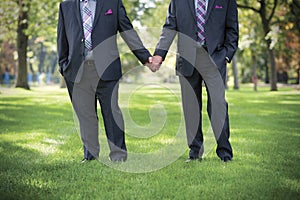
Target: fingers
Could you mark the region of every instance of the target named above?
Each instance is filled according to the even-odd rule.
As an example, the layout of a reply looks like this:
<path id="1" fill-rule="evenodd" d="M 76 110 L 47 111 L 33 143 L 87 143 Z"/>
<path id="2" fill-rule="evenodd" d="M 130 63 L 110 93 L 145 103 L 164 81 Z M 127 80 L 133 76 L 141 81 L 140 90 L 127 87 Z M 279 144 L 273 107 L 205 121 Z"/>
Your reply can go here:
<path id="1" fill-rule="evenodd" d="M 159 70 L 160 67 L 162 63 L 162 59 L 163 60 L 161 56 L 157 55 L 156 55 L 152 57 L 152 68 L 156 70 L 156 71 Z"/>
<path id="2" fill-rule="evenodd" d="M 153 57 L 149 57 L 148 60 L 149 61 L 144 64 L 153 72 L 157 72 L 155 71 L 159 70 L 161 63 L 160 59 L 156 57 L 155 60 L 155 62 L 153 62 Z"/>
<path id="3" fill-rule="evenodd" d="M 146 65 L 152 72 L 156 72 L 157 71 L 156 67 L 154 67 L 151 63 L 147 63 Z"/>
<path id="4" fill-rule="evenodd" d="M 152 64 L 151 63 L 149 67 L 153 73 L 154 72 L 155 72 L 159 70 L 160 66 L 161 65 L 157 65 L 153 63 Z"/>
<path id="5" fill-rule="evenodd" d="M 156 55 L 152 57 L 152 62 L 153 64 L 158 66 L 159 64 L 159 67 L 162 63 L 162 59 L 163 60 L 161 56 L 157 55 Z"/>
<path id="6" fill-rule="evenodd" d="M 163 60 L 161 56 L 155 55 L 156 56 L 150 57 L 148 58 L 148 62 L 145 63 L 146 66 L 153 72 L 155 72 L 159 70 L 162 63 L 162 59 Z"/>
<path id="7" fill-rule="evenodd" d="M 149 57 L 148 60 L 149 61 L 144 64 L 153 72 L 155 72 L 156 71 L 152 65 L 152 57 Z"/>

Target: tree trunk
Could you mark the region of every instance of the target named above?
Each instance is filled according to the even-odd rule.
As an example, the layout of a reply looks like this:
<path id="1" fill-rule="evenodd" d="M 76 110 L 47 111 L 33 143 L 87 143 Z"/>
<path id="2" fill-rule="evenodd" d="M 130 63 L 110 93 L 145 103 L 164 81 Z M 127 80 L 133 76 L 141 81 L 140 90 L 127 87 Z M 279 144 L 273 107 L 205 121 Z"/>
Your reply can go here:
<path id="1" fill-rule="evenodd" d="M 253 68 L 252 81 L 254 85 L 253 84 L 254 88 L 254 91 L 257 91 L 257 60 L 255 55 L 252 51 Z"/>
<path id="2" fill-rule="evenodd" d="M 16 83 L 16 87 L 24 88 L 30 90 L 29 85 L 27 79 L 27 53 L 28 37 L 25 32 L 28 26 L 28 5 L 24 4 L 24 2 L 20 1 L 20 7 L 18 19 L 17 38 L 17 43 L 18 61 L 17 76 Z"/>
<path id="3" fill-rule="evenodd" d="M 239 85 L 238 74 L 237 61 L 237 57 L 236 54 L 233 58 L 232 68 L 234 79 L 234 89 L 237 90 L 239 89 Z"/>
<path id="4" fill-rule="evenodd" d="M 297 72 L 299 72 L 296 74 L 298 74 L 297 78 L 297 82 L 300 86 L 300 67 Z"/>
<path id="5" fill-rule="evenodd" d="M 40 51 L 39 60 L 39 65 L 38 69 L 39 73 L 48 72 L 48 70 L 45 71 L 44 69 L 44 65 L 46 54 L 45 47 L 43 43 L 41 41 L 40 44 L 40 49 L 41 47 Z"/>
<path id="6" fill-rule="evenodd" d="M 269 78 L 269 69 L 267 61 L 265 61 L 265 83 L 268 84 L 270 83 Z"/>
<path id="7" fill-rule="evenodd" d="M 270 78 L 271 84 L 271 91 L 277 91 L 277 75 L 275 58 L 273 49 L 271 49 L 271 45 L 272 41 L 269 37 L 269 39 L 265 39 L 267 45 L 268 51 L 269 60 L 270 64 L 270 70 L 271 74 Z M 264 33 L 265 33 L 265 37 L 268 35 L 271 30 L 270 26 L 270 22 L 271 18 L 268 19 L 267 17 L 267 13 L 266 8 L 267 10 L 267 5 L 265 1 L 260 1 L 261 7 L 260 11 L 259 13 L 262 21 Z M 274 8 L 275 10 L 275 7 Z"/>
<path id="8" fill-rule="evenodd" d="M 275 50 L 271 49 L 271 39 L 267 39 L 266 41 L 265 39 L 267 46 L 268 50 L 268 54 L 270 67 L 270 77 L 271 87 L 271 91 L 277 91 L 277 72 L 275 58 L 274 51 Z M 266 36 L 269 32 L 271 30 L 267 27 L 265 27 L 265 34 Z"/>
<path id="9" fill-rule="evenodd" d="M 270 61 L 271 73 L 271 91 L 277 91 L 277 71 L 276 66 L 274 53 L 273 49 L 268 49 L 269 57 Z"/>

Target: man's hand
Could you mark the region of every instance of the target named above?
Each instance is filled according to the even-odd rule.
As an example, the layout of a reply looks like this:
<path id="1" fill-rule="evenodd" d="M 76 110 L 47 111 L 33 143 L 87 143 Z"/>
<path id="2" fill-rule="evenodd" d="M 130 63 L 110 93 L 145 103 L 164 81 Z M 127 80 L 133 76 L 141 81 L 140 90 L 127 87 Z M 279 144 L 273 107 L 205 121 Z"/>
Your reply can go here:
<path id="1" fill-rule="evenodd" d="M 157 55 L 156 55 L 152 57 L 152 68 L 156 70 L 155 71 L 159 70 L 159 69 L 161 65 L 163 60 L 161 56 Z"/>
<path id="2" fill-rule="evenodd" d="M 155 72 L 156 71 L 153 66 L 152 64 L 153 60 L 152 62 L 152 57 L 149 57 L 148 60 L 149 61 L 144 64 L 153 72 Z"/>
<path id="3" fill-rule="evenodd" d="M 155 72 L 159 70 L 160 66 L 162 63 L 162 57 L 157 55 L 156 56 L 150 57 L 148 58 L 148 62 L 145 63 L 146 66 L 153 72 Z"/>

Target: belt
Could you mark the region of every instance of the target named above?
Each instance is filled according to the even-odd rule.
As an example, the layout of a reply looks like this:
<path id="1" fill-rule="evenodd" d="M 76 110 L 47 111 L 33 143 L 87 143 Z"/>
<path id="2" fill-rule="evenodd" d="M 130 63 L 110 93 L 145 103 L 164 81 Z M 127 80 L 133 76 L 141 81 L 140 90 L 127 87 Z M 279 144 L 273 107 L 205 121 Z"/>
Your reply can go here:
<path id="1" fill-rule="evenodd" d="M 197 42 L 196 47 L 198 48 L 202 48 L 207 51 L 208 51 L 207 45 L 205 43 L 203 44 L 199 44 L 201 43 Z"/>
<path id="2" fill-rule="evenodd" d="M 206 44 L 204 44 L 200 46 L 208 52 L 208 49 Z"/>
<path id="3" fill-rule="evenodd" d="M 86 49 L 85 50 L 85 60 L 93 60 L 93 50 L 89 51 Z"/>
<path id="4" fill-rule="evenodd" d="M 84 63 L 84 65 L 90 65 L 88 66 L 95 65 L 95 61 L 93 60 L 85 60 Z"/>

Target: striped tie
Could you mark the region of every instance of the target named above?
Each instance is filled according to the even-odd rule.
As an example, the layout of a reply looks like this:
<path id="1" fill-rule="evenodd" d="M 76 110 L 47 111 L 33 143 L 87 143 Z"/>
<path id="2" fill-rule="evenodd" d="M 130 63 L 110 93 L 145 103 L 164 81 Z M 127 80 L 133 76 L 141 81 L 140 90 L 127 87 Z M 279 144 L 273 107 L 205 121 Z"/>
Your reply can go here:
<path id="1" fill-rule="evenodd" d="M 84 0 L 84 4 L 82 10 L 83 8 L 83 26 L 84 32 L 85 46 L 88 51 L 92 50 L 92 46 L 91 37 L 92 30 L 93 18 L 91 10 L 89 7 L 88 0 Z"/>
<path id="2" fill-rule="evenodd" d="M 197 19 L 198 35 L 199 42 L 202 44 L 204 44 L 205 39 L 204 32 L 205 17 L 206 13 L 206 0 L 197 0 L 197 8 L 196 13 Z"/>

